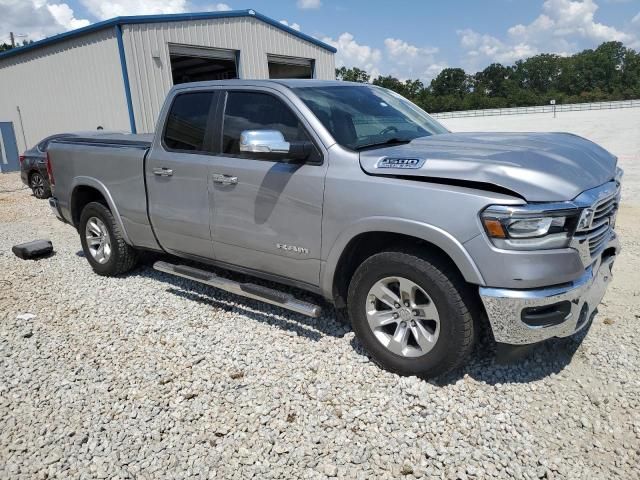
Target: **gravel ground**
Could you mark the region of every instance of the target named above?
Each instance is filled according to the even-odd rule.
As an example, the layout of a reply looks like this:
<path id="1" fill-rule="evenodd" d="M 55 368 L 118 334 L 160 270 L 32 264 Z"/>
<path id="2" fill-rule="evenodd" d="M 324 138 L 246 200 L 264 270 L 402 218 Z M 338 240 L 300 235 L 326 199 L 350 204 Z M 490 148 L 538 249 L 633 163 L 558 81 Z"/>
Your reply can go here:
<path id="1" fill-rule="evenodd" d="M 170 277 L 143 266 L 124 278 L 105 278 L 94 275 L 81 253 L 76 231 L 54 219 L 46 204 L 21 189 L 18 174 L 0 175 L 0 463 L 0 478 L 327 478 L 522 478 L 639 479 L 640 447 L 640 392 L 638 318 L 640 314 L 640 208 L 631 202 L 622 207 L 618 222 L 625 249 L 602 307 L 589 332 L 577 339 L 554 340 L 535 348 L 529 357 L 510 366 L 497 365 L 489 351 L 476 352 L 467 368 L 436 383 L 396 376 L 379 369 L 364 355 L 350 328 L 337 322 L 331 309 L 318 321 Z M 56 255 L 37 261 L 22 261 L 11 254 L 11 245 L 37 238 L 52 239 Z"/>

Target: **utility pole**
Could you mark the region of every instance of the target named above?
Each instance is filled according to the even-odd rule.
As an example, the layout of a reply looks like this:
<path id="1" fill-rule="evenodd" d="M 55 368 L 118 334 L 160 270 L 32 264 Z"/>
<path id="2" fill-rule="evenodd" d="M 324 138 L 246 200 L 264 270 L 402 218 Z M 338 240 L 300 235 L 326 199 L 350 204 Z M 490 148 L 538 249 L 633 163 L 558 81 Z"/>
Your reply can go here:
<path id="1" fill-rule="evenodd" d="M 13 32 L 10 32 L 10 39 L 12 48 L 15 48 L 15 37 Z"/>

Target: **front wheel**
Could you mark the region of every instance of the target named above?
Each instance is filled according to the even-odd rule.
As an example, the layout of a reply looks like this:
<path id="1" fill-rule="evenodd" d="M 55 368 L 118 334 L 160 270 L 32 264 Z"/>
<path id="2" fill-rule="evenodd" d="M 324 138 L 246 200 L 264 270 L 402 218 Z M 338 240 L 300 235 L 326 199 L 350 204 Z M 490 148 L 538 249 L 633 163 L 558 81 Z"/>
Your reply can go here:
<path id="1" fill-rule="evenodd" d="M 83 251 L 85 256 L 95 272 L 104 276 L 115 276 L 126 272 L 134 268 L 137 262 L 137 252 L 125 242 L 124 237 L 117 224 L 110 210 L 100 202 L 91 202 L 85 206 L 81 213 L 79 229 Z"/>
<path id="2" fill-rule="evenodd" d="M 385 369 L 404 375 L 416 375 L 434 377 L 450 371 L 462 364 L 472 350 L 474 342 L 474 325 L 472 313 L 472 299 L 467 285 L 457 272 L 447 264 L 436 258 L 409 251 L 389 251 L 374 255 L 361 264 L 355 273 L 350 284 L 347 303 L 353 328 L 358 338 L 376 362 Z"/>

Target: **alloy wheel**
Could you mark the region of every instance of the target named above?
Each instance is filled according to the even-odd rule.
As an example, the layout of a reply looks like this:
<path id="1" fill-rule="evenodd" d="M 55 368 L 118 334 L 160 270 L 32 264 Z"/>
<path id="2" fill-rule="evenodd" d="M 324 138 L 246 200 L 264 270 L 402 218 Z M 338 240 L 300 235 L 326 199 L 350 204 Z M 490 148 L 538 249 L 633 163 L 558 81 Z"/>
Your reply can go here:
<path id="1" fill-rule="evenodd" d="M 96 217 L 90 217 L 87 222 L 85 228 L 85 235 L 88 249 L 94 260 L 101 264 L 104 264 L 108 262 L 112 252 L 109 232 L 103 221 Z"/>
<path id="2" fill-rule="evenodd" d="M 379 342 L 395 354 L 405 357 L 419 357 L 429 352 L 435 345 L 438 339 L 440 331 L 440 319 L 437 308 L 429 295 L 417 283 L 402 277 L 386 277 L 376 282 L 371 288 L 367 296 L 366 314 L 369 326 Z"/>
<path id="3" fill-rule="evenodd" d="M 31 188 L 36 197 L 41 198 L 44 196 L 45 186 L 43 177 L 38 173 L 34 173 L 31 177 Z"/>

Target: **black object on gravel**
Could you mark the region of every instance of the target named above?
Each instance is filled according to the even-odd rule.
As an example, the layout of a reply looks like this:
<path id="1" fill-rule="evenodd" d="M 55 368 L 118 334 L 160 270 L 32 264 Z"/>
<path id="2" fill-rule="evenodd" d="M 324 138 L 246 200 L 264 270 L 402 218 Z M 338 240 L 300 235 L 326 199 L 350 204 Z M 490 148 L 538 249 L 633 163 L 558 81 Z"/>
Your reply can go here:
<path id="1" fill-rule="evenodd" d="M 53 251 L 53 246 L 50 240 L 35 240 L 33 241 L 13 246 L 12 251 L 15 255 L 22 259 L 35 259 L 44 257 L 50 255 Z"/>

